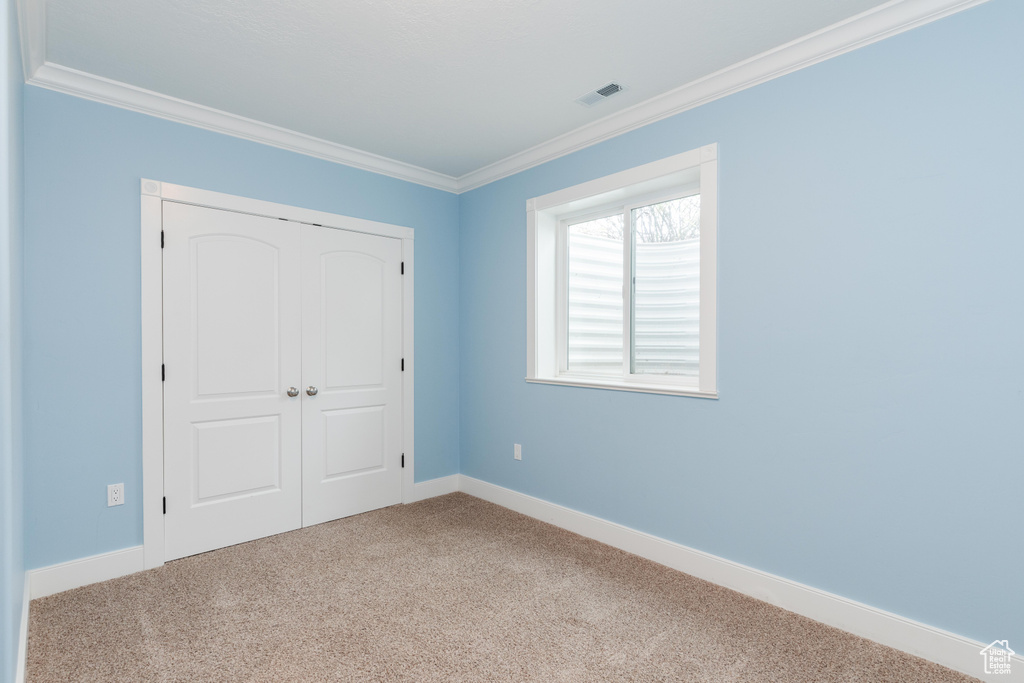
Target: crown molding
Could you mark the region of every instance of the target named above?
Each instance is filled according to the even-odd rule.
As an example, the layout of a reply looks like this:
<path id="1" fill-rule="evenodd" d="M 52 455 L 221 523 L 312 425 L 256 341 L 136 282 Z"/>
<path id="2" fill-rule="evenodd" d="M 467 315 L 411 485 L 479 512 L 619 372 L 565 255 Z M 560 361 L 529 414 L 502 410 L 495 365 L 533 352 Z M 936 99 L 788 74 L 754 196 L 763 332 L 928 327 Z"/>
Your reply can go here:
<path id="1" fill-rule="evenodd" d="M 45 0 L 17 0 L 16 6 L 19 28 L 19 36 L 21 44 L 22 63 L 26 82 L 30 80 L 45 60 L 46 46 L 46 25 Z"/>
<path id="2" fill-rule="evenodd" d="M 154 116 L 261 143 L 450 192 L 457 192 L 457 182 L 454 177 L 322 139 L 109 79 L 44 61 L 27 81 L 29 84 Z"/>
<path id="3" fill-rule="evenodd" d="M 471 172 L 458 178 L 364 151 L 45 61 L 46 47 L 45 0 L 17 0 L 25 79 L 29 84 L 292 151 L 454 193 L 468 191 L 649 124 L 975 6 L 989 0 L 894 0 L 755 56 Z"/>
<path id="4" fill-rule="evenodd" d="M 468 191 L 649 124 L 881 40 L 988 1 L 984 0 L 893 0 L 887 3 L 742 61 L 680 87 L 588 124 L 536 146 L 459 177 L 458 192 Z"/>

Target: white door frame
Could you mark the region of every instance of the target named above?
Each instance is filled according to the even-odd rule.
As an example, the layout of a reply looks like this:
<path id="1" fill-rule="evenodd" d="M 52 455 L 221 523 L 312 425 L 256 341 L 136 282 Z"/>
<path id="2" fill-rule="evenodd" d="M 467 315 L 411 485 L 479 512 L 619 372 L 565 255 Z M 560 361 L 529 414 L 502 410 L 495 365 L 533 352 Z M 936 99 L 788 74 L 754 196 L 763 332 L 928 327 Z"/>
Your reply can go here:
<path id="1" fill-rule="evenodd" d="M 402 382 L 402 451 L 405 456 L 405 468 L 402 474 L 402 503 L 412 502 L 414 478 L 414 408 L 413 295 L 414 271 L 413 250 L 414 232 L 412 228 L 393 225 L 150 180 L 141 179 L 141 307 L 142 339 L 142 420 L 144 568 L 148 569 L 164 565 L 164 525 L 163 502 L 164 491 L 163 392 L 161 367 L 163 363 L 163 263 L 161 246 L 162 218 L 162 202 L 169 201 L 281 219 L 328 228 L 339 229 L 401 239 L 404 275 L 402 285 L 402 346 L 405 365 Z"/>

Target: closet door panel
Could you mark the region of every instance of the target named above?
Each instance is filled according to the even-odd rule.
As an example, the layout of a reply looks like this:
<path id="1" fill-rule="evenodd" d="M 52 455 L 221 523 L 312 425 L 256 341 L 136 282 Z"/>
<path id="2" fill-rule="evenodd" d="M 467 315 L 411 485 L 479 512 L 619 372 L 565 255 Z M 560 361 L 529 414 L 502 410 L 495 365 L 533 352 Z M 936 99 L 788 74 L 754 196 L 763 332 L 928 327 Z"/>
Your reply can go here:
<path id="1" fill-rule="evenodd" d="M 324 388 L 334 390 L 376 387 L 383 388 L 385 375 L 384 361 L 385 343 L 384 319 L 386 290 L 385 261 L 375 256 L 363 253 L 346 251 L 323 254 L 320 265 L 322 277 L 320 293 L 322 304 L 323 379 Z M 317 241 L 326 236 L 318 235 Z"/>
<path id="2" fill-rule="evenodd" d="M 303 408 L 303 525 L 310 525 L 398 503 L 401 499 L 401 242 L 396 239 L 345 231 L 302 226 Z"/>
<path id="3" fill-rule="evenodd" d="M 165 521 L 165 557 L 170 560 L 293 529 L 301 526 L 301 401 L 287 395 L 287 388 L 301 381 L 300 244 L 299 226 L 277 220 L 164 201 L 164 419 L 165 423 L 164 482 L 167 510 Z"/>

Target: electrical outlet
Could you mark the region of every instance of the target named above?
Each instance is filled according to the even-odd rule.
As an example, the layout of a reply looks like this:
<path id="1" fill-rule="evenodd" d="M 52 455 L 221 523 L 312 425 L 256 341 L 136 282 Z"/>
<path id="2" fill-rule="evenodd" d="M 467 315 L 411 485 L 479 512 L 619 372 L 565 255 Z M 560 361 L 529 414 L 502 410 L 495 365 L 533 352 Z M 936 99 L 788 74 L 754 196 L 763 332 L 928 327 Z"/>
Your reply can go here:
<path id="1" fill-rule="evenodd" d="M 108 485 L 108 507 L 122 505 L 124 504 L 124 484 L 122 483 Z"/>
<path id="2" fill-rule="evenodd" d="M 522 460 L 522 449 L 521 444 L 514 444 L 514 460 Z"/>

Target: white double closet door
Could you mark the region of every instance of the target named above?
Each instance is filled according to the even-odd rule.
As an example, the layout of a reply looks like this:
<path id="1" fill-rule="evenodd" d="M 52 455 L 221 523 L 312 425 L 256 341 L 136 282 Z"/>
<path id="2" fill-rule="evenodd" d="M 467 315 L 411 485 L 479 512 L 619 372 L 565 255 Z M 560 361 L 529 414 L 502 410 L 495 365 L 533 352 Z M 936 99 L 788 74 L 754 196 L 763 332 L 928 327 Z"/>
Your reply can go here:
<path id="1" fill-rule="evenodd" d="M 401 241 L 396 239 L 164 201 L 163 205 L 164 247 L 164 420 L 165 558 L 174 559 L 398 503 L 401 499 L 402 363 Z"/>

